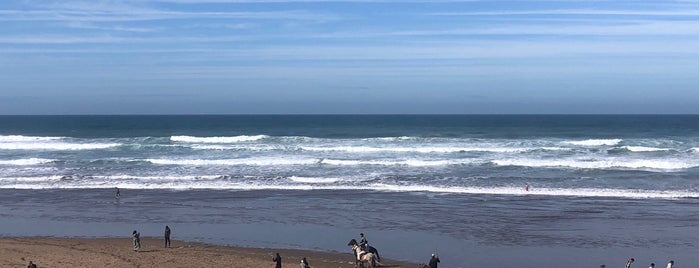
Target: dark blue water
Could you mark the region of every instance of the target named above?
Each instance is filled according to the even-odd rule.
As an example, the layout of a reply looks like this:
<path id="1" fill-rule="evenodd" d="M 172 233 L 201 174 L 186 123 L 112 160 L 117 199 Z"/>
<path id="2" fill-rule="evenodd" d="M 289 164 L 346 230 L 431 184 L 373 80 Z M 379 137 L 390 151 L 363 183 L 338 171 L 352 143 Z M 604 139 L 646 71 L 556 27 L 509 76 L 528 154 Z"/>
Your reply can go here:
<path id="1" fill-rule="evenodd" d="M 699 261 L 695 255 L 699 191 L 699 116 L 686 115 L 600 116 L 459 115 L 329 116 L 0 116 L 0 191 L 2 235 L 45 235 L 120 236 L 136 228 L 158 235 L 165 224 L 176 227 L 180 238 L 226 244 L 346 251 L 346 241 L 363 231 L 386 256 L 413 261 L 423 261 L 437 250 L 445 267 L 489 266 L 552 267 L 597 267 L 602 263 L 621 265 L 630 255 L 641 261 L 664 263 L 671 258 L 686 264 Z M 120 187 L 123 196 L 117 203 L 113 196 L 114 187 Z"/>

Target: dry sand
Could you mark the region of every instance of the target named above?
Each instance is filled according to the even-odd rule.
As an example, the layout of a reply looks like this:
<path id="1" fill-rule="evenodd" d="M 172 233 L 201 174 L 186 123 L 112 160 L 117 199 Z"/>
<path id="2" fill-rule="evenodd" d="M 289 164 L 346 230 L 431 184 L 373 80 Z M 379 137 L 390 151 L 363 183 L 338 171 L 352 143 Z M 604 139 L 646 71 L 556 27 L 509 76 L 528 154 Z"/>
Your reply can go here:
<path id="1" fill-rule="evenodd" d="M 140 252 L 134 252 L 132 248 L 132 242 L 130 238 L 56 238 L 34 237 L 21 237 L 17 238 L 0 238 L 0 267 L 27 267 L 28 261 L 33 261 L 39 268 L 58 267 L 210 267 L 274 267 L 272 260 L 274 253 L 279 253 L 283 260 L 283 267 L 297 268 L 302 257 L 306 257 L 311 266 L 315 268 L 323 268 L 354 267 L 353 257 L 350 252 L 342 253 L 281 249 L 251 248 L 221 246 L 172 240 L 172 248 L 163 248 L 163 239 L 149 238 L 142 238 L 142 246 Z M 388 260 L 384 260 L 384 267 L 417 267 L 417 264 Z"/>

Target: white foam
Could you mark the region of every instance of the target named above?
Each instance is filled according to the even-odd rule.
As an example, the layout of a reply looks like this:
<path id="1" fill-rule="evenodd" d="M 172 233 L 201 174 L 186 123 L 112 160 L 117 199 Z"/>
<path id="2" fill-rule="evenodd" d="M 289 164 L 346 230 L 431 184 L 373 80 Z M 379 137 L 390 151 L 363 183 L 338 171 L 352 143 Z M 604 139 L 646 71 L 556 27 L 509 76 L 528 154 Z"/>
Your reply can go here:
<path id="1" fill-rule="evenodd" d="M 474 160 L 466 159 L 442 160 L 423 160 L 415 159 L 393 160 L 353 160 L 331 159 L 323 159 L 319 162 L 322 164 L 344 166 L 370 165 L 385 166 L 401 166 L 424 167 L 445 166 L 452 165 L 456 165 L 469 164 L 474 163 Z"/>
<path id="2" fill-rule="evenodd" d="M 380 147 L 358 146 L 342 146 L 324 147 L 302 146 L 300 148 L 307 151 L 337 151 L 355 153 L 368 153 L 391 152 L 405 152 L 428 153 L 446 153 L 469 152 L 484 152 L 507 153 L 516 153 L 534 150 L 537 148 L 518 148 L 496 147 Z"/>
<path id="3" fill-rule="evenodd" d="M 121 144 L 117 143 L 76 143 L 54 142 L 13 142 L 9 143 L 0 143 L 0 149 L 5 150 L 72 150 L 89 150 L 104 149 L 121 146 Z"/>
<path id="4" fill-rule="evenodd" d="M 650 152 L 663 151 L 667 151 L 670 149 L 664 148 L 649 147 L 639 146 L 624 146 L 621 148 L 624 148 L 629 151 L 634 152 Z"/>
<path id="5" fill-rule="evenodd" d="M 293 176 L 289 178 L 290 180 L 299 183 L 320 184 L 325 184 L 338 182 L 343 180 L 339 178 L 334 178 L 314 177 L 301 177 Z"/>
<path id="6" fill-rule="evenodd" d="M 26 177 L 0 177 L 0 183 L 3 183 L 2 184 L 15 182 L 15 183 L 19 182 L 23 183 L 30 182 L 49 182 L 58 181 L 64 178 L 63 176 L 59 176 L 55 175 L 56 176 L 48 176 Z"/>
<path id="7" fill-rule="evenodd" d="M 260 151 L 267 151 L 279 149 L 272 146 L 267 145 L 251 144 L 247 146 L 233 145 L 219 145 L 215 144 L 213 145 L 192 145 L 191 148 L 198 150 L 237 150 Z"/>
<path id="8" fill-rule="evenodd" d="M 565 141 L 562 143 L 567 144 L 568 144 L 580 146 L 611 146 L 619 144 L 623 140 L 621 139 L 587 139 L 589 140 L 573 141 Z"/>
<path id="9" fill-rule="evenodd" d="M 146 159 L 145 161 L 160 165 L 188 165 L 197 166 L 220 165 L 224 166 L 229 165 L 233 166 L 237 165 L 260 166 L 294 165 L 307 165 L 316 164 L 320 161 L 316 159 L 299 159 L 277 158 L 243 158 L 239 159 L 164 159 Z"/>
<path id="10" fill-rule="evenodd" d="M 64 138 L 62 137 L 47 137 L 33 136 L 11 135 L 0 135 L 0 142 L 28 142 L 45 141 L 58 140 Z"/>
<path id="11" fill-rule="evenodd" d="M 57 160 L 53 159 L 31 158 L 30 158 L 25 159 L 4 160 L 0 160 L 0 165 L 15 165 L 20 166 L 37 165 L 51 163 Z"/>
<path id="12" fill-rule="evenodd" d="M 150 181 L 92 181 L 86 180 L 64 181 L 58 176 L 51 177 L 21 178 L 0 178 L 0 188 L 5 189 L 101 189 L 117 187 L 124 189 L 163 189 L 186 190 L 200 189 L 217 190 L 240 190 L 244 191 L 265 190 L 305 191 L 312 190 L 341 190 L 364 191 L 393 192 L 423 192 L 447 194 L 478 195 L 531 196 L 602 198 L 639 199 L 664 199 L 699 198 L 699 192 L 679 190 L 669 190 L 665 191 L 657 190 L 594 188 L 543 188 L 531 187 L 529 191 L 525 191 L 522 187 L 456 187 L 417 185 L 373 184 L 333 184 L 329 182 L 304 182 L 308 184 L 278 184 L 242 182 L 233 182 L 218 180 Z"/>
<path id="13" fill-rule="evenodd" d="M 244 135 L 239 136 L 221 137 L 205 137 L 183 136 L 171 136 L 170 140 L 174 142 L 199 143 L 236 143 L 243 142 L 256 141 L 264 139 L 270 137 L 266 135 L 256 135 L 252 136 Z"/>
<path id="14" fill-rule="evenodd" d="M 617 159 L 597 160 L 571 159 L 504 159 L 502 160 L 492 160 L 491 162 L 497 165 L 504 166 L 542 167 L 557 168 L 555 167 L 586 169 L 610 169 L 614 168 L 637 169 L 666 170 L 678 170 L 699 167 L 699 162 L 695 161 L 681 160 L 662 160 L 640 159 Z"/>
<path id="15" fill-rule="evenodd" d="M 539 188 L 533 187 L 526 191 L 520 187 L 449 187 L 427 186 L 415 185 L 407 186 L 380 184 L 376 184 L 374 189 L 398 192 L 429 192 L 442 193 L 465 194 L 505 195 L 528 195 L 551 196 L 574 197 L 604 197 L 615 198 L 638 199 L 666 199 L 689 198 L 699 198 L 699 192 L 683 191 L 658 191 L 652 190 L 630 189 L 576 188 L 572 189 L 560 188 Z"/>

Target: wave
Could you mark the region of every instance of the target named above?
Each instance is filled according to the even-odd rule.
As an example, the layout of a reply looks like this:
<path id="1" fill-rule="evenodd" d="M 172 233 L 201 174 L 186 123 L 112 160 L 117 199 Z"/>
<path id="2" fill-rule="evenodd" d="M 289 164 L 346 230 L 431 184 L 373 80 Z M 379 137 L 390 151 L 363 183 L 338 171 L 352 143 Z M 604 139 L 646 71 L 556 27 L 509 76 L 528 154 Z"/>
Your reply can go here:
<path id="1" fill-rule="evenodd" d="M 0 160 L 0 165 L 12 165 L 21 166 L 38 165 L 50 163 L 57 161 L 58 160 L 52 159 L 32 158 L 28 158 L 26 159 L 4 160 Z"/>
<path id="2" fill-rule="evenodd" d="M 282 149 L 280 148 L 269 145 L 250 144 L 255 146 L 243 146 L 221 145 L 192 145 L 191 148 L 197 150 L 236 150 L 257 151 L 268 151 Z"/>
<path id="3" fill-rule="evenodd" d="M 52 175 L 54 176 L 47 176 L 25 177 L 0 177 L 0 187 L 11 186 L 11 184 L 7 185 L 7 183 L 18 182 L 22 183 L 31 182 L 52 182 L 59 181 L 65 178 L 64 176 Z"/>
<path id="4" fill-rule="evenodd" d="M 636 199 L 666 199 L 699 198 L 699 192 L 680 190 L 655 190 L 633 189 L 594 188 L 541 188 L 533 187 L 527 192 L 521 187 L 472 187 L 450 186 L 412 185 L 378 183 L 336 184 L 341 179 L 292 177 L 288 178 L 295 184 L 276 183 L 252 182 L 248 181 L 238 182 L 227 180 L 225 176 L 136 177 L 126 176 L 122 178 L 113 177 L 108 181 L 71 180 L 61 176 L 47 176 L 45 177 L 30 177 L 0 178 L 0 188 L 5 189 L 106 189 L 116 187 L 124 189 L 156 189 L 179 190 L 228 190 L 249 191 L 272 190 L 294 191 L 327 190 L 391 192 L 426 193 L 472 195 L 533 196 Z"/>
<path id="5" fill-rule="evenodd" d="M 664 151 L 668 151 L 671 149 L 663 148 L 650 147 L 638 146 L 624 146 L 620 148 L 622 148 L 632 152 L 651 152 Z"/>
<path id="6" fill-rule="evenodd" d="M 198 166 L 219 165 L 223 166 L 232 165 L 265 166 L 290 165 L 304 165 L 319 164 L 319 159 L 299 159 L 277 158 L 244 158 L 242 159 L 147 159 L 144 161 L 159 165 L 187 165 Z"/>
<path id="7" fill-rule="evenodd" d="M 504 159 L 502 160 L 490 160 L 493 164 L 501 166 L 516 166 L 542 168 L 566 168 L 589 169 L 639 169 L 662 170 L 678 170 L 699 167 L 699 162 L 695 161 L 679 160 L 645 160 L 631 159 L 625 160 L 621 159 L 599 160 L 565 159 L 561 160 L 535 159 Z"/>
<path id="8" fill-rule="evenodd" d="M 123 144 L 115 143 L 76 143 L 54 142 L 35 142 L 31 143 L 23 142 L 17 143 L 0 143 L 0 150 L 53 150 L 60 151 L 67 150 L 89 150 L 104 149 L 121 146 Z"/>
<path id="9" fill-rule="evenodd" d="M 565 141 L 561 143 L 580 146 L 611 146 L 616 145 L 622 142 L 622 139 L 587 139 L 589 140 L 573 141 Z"/>
<path id="10" fill-rule="evenodd" d="M 199 143 L 236 143 L 243 142 L 256 141 L 264 139 L 270 137 L 266 135 L 256 135 L 252 136 L 244 135 L 239 136 L 223 137 L 205 137 L 183 136 L 171 136 L 170 140 L 174 142 Z"/>
<path id="11" fill-rule="evenodd" d="M 301 177 L 293 176 L 288 179 L 294 182 L 300 183 L 321 184 L 333 183 L 341 181 L 343 181 L 343 179 L 338 178 L 334 178 L 314 177 Z"/>
<path id="12" fill-rule="evenodd" d="M 422 147 L 379 147 L 357 146 L 318 147 L 302 146 L 300 148 L 307 151 L 338 151 L 354 153 L 366 153 L 389 152 L 405 152 L 428 153 L 446 153 L 469 152 L 484 152 L 507 153 L 518 153 L 540 149 L 547 150 L 544 148 L 510 148 L 502 147 L 498 148 L 494 147 Z"/>
<path id="13" fill-rule="evenodd" d="M 62 137 L 49 137 L 33 136 L 11 135 L 0 135 L 0 143 L 11 142 L 27 142 L 44 141 L 59 140 L 64 138 Z"/>
<path id="14" fill-rule="evenodd" d="M 424 167 L 444 166 L 455 165 L 471 164 L 477 161 L 476 160 L 468 159 L 437 160 L 424 160 L 414 159 L 392 160 L 352 160 L 330 159 L 322 159 L 318 162 L 321 164 L 344 166 L 374 165 L 379 166 L 401 166 Z"/>
<path id="15" fill-rule="evenodd" d="M 399 192 L 428 192 L 441 193 L 464 194 L 504 195 L 521 195 L 575 197 L 599 197 L 614 198 L 637 199 L 667 199 L 690 198 L 699 198 L 699 192 L 683 191 L 666 191 L 631 189 L 616 189 L 594 188 L 532 188 L 528 191 L 524 191 L 521 187 L 442 187 L 436 186 L 414 185 L 406 186 L 398 185 L 378 184 L 373 188 L 376 190 L 381 190 Z"/>

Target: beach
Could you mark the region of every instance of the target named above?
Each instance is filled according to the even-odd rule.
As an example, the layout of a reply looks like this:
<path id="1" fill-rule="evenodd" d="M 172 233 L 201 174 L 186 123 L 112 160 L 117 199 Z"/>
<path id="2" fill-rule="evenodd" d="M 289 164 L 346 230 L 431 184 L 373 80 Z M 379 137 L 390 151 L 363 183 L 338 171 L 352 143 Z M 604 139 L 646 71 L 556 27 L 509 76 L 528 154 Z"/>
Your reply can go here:
<path id="1" fill-rule="evenodd" d="M 61 238 L 39 237 L 13 237 L 9 238 L 0 238 L 0 267 L 25 267 L 31 260 L 40 267 L 148 267 L 274 267 L 272 260 L 275 253 L 279 253 L 283 261 L 283 267 L 298 267 L 300 260 L 305 256 L 312 267 L 325 268 L 354 267 L 353 256 L 349 253 L 326 252 L 286 249 L 255 248 L 224 246 L 173 240 L 170 248 L 164 248 L 162 239 L 147 237 L 142 239 L 142 248 L 137 252 L 133 251 L 131 238 Z M 393 267 L 417 267 L 413 263 L 384 260 L 384 264 Z"/>

